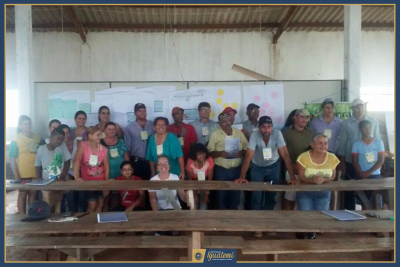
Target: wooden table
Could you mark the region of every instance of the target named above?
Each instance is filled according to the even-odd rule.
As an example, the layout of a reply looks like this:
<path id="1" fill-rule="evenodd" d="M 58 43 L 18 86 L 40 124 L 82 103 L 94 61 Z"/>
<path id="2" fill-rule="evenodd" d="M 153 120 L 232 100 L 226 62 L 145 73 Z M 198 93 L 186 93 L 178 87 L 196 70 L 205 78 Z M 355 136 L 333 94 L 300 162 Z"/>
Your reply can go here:
<path id="1" fill-rule="evenodd" d="M 259 231 L 266 232 L 314 232 L 339 233 L 394 232 L 394 221 L 388 218 L 395 216 L 393 211 L 374 211 L 381 217 L 355 221 L 339 221 L 318 211 L 211 211 L 199 211 L 157 211 L 133 212 L 127 213 L 128 222 L 103 224 L 97 223 L 96 213 L 90 214 L 75 221 L 59 223 L 51 223 L 46 220 L 35 222 L 23 222 L 19 220 L 27 215 L 6 215 L 6 236 L 20 235 L 91 233 L 104 233 L 150 231 L 186 231 L 190 232 L 188 257 L 191 258 L 192 249 L 199 249 L 203 247 L 202 238 L 203 233 L 209 231 L 245 231 L 255 232 Z M 358 211 L 362 214 L 369 211 Z M 56 214 L 52 218 L 60 218 Z"/>
<path id="2" fill-rule="evenodd" d="M 149 190 L 165 188 L 172 189 L 197 190 L 232 190 L 255 191 L 343 191 L 366 190 L 390 190 L 394 189 L 394 177 L 389 178 L 362 180 L 335 181 L 319 185 L 308 184 L 292 185 L 273 185 L 261 182 L 250 182 L 246 184 L 237 184 L 227 181 L 171 181 L 116 181 L 112 180 L 106 181 L 90 181 L 80 182 L 72 181 L 60 182 L 56 181 L 48 185 L 42 186 L 32 186 L 21 184 L 6 183 L 6 189 L 27 190 L 65 190 L 86 191 L 109 190 L 132 190 L 136 189 Z"/>
<path id="3" fill-rule="evenodd" d="M 356 191 L 365 206 L 369 209 L 373 208 L 363 191 L 368 190 L 389 190 L 389 208 L 394 210 L 394 177 L 389 178 L 362 180 L 358 180 L 336 181 L 319 185 L 308 184 L 292 185 L 273 185 L 261 182 L 250 182 L 246 184 L 235 184 L 234 182 L 222 181 L 132 181 L 92 181 L 78 182 L 74 181 L 58 182 L 56 181 L 48 185 L 42 186 L 32 186 L 21 184 L 6 183 L 6 189 L 29 190 L 66 190 L 85 191 L 108 190 L 133 190 L 137 189 L 146 190 L 166 188 L 171 189 L 198 190 L 232 190 L 255 191 L 336 191 Z"/>

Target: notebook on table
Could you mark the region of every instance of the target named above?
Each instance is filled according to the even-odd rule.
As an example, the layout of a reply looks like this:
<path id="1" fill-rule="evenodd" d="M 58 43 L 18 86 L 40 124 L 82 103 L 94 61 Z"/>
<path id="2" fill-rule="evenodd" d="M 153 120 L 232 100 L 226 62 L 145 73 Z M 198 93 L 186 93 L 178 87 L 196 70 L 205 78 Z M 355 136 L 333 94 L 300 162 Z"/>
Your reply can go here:
<path id="1" fill-rule="evenodd" d="M 335 218 L 342 221 L 357 220 L 367 219 L 366 218 L 366 217 L 357 213 L 347 210 L 336 210 L 334 211 L 322 211 L 322 213 Z"/>
<path id="2" fill-rule="evenodd" d="M 127 217 L 125 212 L 119 212 L 115 213 L 101 213 L 97 214 L 98 223 L 103 223 L 120 222 L 124 222 L 128 221 Z"/>
<path id="3" fill-rule="evenodd" d="M 48 179 L 44 180 L 35 180 L 31 182 L 25 184 L 28 185 L 46 185 L 51 183 L 55 181 L 55 179 Z"/>

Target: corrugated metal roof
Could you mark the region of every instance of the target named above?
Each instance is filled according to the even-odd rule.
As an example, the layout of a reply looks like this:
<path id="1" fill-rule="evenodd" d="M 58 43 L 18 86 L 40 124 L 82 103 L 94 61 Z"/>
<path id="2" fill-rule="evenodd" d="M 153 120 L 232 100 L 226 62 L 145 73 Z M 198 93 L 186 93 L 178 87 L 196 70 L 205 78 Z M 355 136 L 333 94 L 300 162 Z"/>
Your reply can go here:
<path id="1" fill-rule="evenodd" d="M 93 31 L 139 31 L 152 32 L 177 30 L 175 31 L 218 32 L 245 31 L 275 31 L 288 15 L 291 6 L 281 5 L 246 6 L 147 6 L 97 6 L 73 6 L 77 18 L 86 32 Z M 343 31 L 344 7 L 335 5 L 329 6 L 317 5 L 319 6 L 298 6 L 292 19 L 288 26 L 287 31 Z M 77 31 L 69 14 L 69 6 L 32 6 L 32 22 L 34 31 Z M 381 6 L 362 6 L 362 15 L 363 30 L 370 31 L 394 31 L 394 6 Z M 15 21 L 14 6 L 7 6 L 6 15 L 7 30 L 13 30 Z"/>

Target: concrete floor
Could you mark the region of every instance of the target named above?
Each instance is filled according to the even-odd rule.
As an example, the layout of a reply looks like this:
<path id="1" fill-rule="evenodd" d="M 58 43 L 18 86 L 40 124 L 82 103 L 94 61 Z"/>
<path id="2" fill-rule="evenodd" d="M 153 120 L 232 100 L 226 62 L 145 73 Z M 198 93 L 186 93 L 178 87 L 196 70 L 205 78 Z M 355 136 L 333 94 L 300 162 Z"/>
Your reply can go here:
<path id="1" fill-rule="evenodd" d="M 187 255 L 187 249 L 125 249 L 121 250 L 117 249 L 109 249 L 100 253 L 95 256 L 95 261 L 178 261 L 183 257 Z M 279 261 L 387 261 L 390 253 L 380 252 L 364 252 L 362 253 L 334 253 L 312 254 L 285 254 L 279 255 Z M 6 249 L 6 261 L 39 261 L 41 255 L 39 250 L 26 250 Z M 15 214 L 17 211 L 16 200 L 17 202 L 17 191 L 13 191 L 6 194 L 6 214 Z M 265 255 L 243 255 L 239 249 L 237 252 L 237 261 L 266 261 Z M 294 233 L 279 233 L 274 236 L 264 235 L 263 239 L 295 239 Z M 251 232 L 241 233 L 226 233 L 218 232 L 216 233 L 207 233 L 210 235 L 240 235 L 246 240 L 255 240 Z M 357 236 L 371 237 L 371 234 L 343 234 L 344 243 L 346 238 Z M 316 236 L 319 239 L 327 239 L 333 236 L 337 238 L 338 234 L 325 234 Z M 55 260 L 57 256 L 57 251 L 51 251 L 50 256 L 50 260 Z M 66 255 L 62 255 L 62 260 L 65 260 Z M 143 233 L 149 235 L 153 233 Z"/>

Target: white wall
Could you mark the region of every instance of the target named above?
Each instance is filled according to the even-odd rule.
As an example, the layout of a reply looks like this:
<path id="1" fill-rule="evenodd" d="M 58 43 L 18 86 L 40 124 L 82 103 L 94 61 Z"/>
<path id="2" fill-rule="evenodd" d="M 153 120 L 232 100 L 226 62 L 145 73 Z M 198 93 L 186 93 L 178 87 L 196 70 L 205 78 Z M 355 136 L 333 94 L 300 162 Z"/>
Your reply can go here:
<path id="1" fill-rule="evenodd" d="M 249 79 L 247 77 L 231 70 L 233 62 L 266 75 L 271 75 L 270 62 L 270 45 L 272 38 L 271 33 L 214 33 L 210 34 L 192 33 L 177 33 L 173 34 L 153 33 L 128 33 L 107 32 L 103 33 L 88 33 L 87 38 L 89 49 L 83 49 L 81 39 L 77 33 L 33 33 L 34 63 L 34 81 L 41 81 L 158 81 L 182 81 L 180 70 L 185 81 L 212 81 Z M 343 79 L 343 32 L 289 32 L 283 34 L 279 41 L 280 56 L 279 61 L 278 78 L 285 80 L 312 80 Z M 362 32 L 362 63 L 361 86 L 394 86 L 394 34 L 390 32 Z M 16 84 L 15 33 L 6 33 L 6 69 L 7 89 L 14 89 Z M 83 76 L 83 57 L 89 60 L 87 75 Z M 175 44 L 176 56 L 174 51 L 173 40 Z M 90 52 L 87 57 L 83 53 Z"/>

